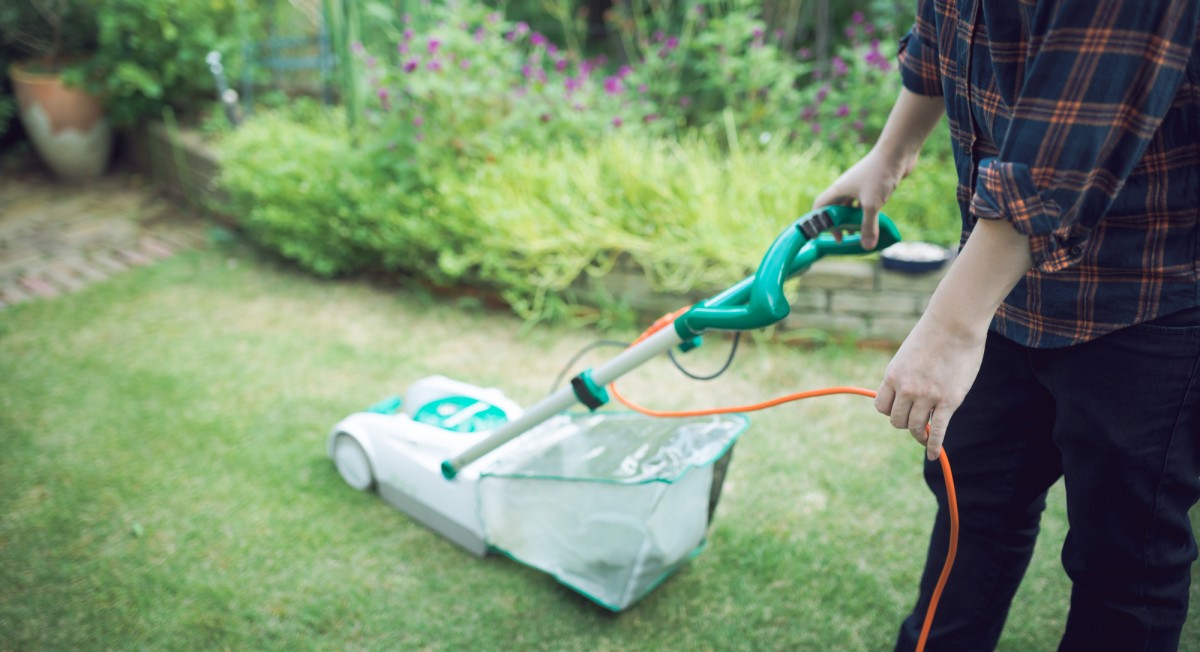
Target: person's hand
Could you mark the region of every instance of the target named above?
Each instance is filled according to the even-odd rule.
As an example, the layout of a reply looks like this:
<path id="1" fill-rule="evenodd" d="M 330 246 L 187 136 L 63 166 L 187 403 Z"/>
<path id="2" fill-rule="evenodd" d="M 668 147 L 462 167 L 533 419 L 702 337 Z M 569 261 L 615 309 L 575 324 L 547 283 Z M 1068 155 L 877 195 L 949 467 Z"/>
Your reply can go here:
<path id="1" fill-rule="evenodd" d="M 897 429 L 907 429 L 918 442 L 925 445 L 928 459 L 935 460 L 939 457 L 948 424 L 973 384 L 981 364 L 986 338 L 986 328 L 966 328 L 939 318 L 935 313 L 927 312 L 913 329 L 889 364 L 875 401 L 876 410 L 890 417 L 890 424 Z"/>
<path id="2" fill-rule="evenodd" d="M 861 245 L 865 251 L 873 249 L 878 241 L 878 214 L 900 182 L 912 169 L 916 161 L 915 157 L 895 157 L 884 154 L 880 148 L 876 147 L 846 171 L 831 185 L 816 198 L 813 205 L 814 209 L 829 205 L 856 205 L 862 208 Z M 840 242 L 842 233 L 835 232 L 835 236 Z"/>

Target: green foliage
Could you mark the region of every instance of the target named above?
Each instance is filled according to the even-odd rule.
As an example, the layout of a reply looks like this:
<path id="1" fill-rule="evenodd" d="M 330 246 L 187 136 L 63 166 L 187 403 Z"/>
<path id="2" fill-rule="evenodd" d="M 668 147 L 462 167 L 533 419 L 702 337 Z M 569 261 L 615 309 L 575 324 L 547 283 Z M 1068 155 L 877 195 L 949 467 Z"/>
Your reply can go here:
<path id="1" fill-rule="evenodd" d="M 814 197 L 859 155 L 883 122 L 899 87 L 893 64 L 879 50 L 886 30 L 854 14 L 845 49 L 824 85 L 803 92 L 794 85 L 821 72 L 786 55 L 756 17 L 753 2 L 684 2 L 631 14 L 627 48 L 637 62 L 617 68 L 552 44 L 544 35 L 477 2 L 430 5 L 410 16 L 381 1 L 359 7 L 373 21 L 371 43 L 350 46 L 367 93 L 362 112 L 349 111 L 350 128 L 317 107 L 293 104 L 258 117 L 226 137 L 224 183 L 253 238 L 306 268 L 327 277 L 373 267 L 409 273 L 441 283 L 480 285 L 496 289 L 527 319 L 580 316 L 571 299 L 581 277 L 605 272 L 623 255 L 646 269 L 653 289 L 675 293 L 716 290 L 746 276 L 783 225 L 810 208 Z M 886 207 L 908 238 L 950 244 L 958 240 L 954 177 L 945 148 L 935 143 L 928 163 L 915 172 Z M 811 138 L 800 113 L 805 101 L 827 138 Z M 615 304 L 588 318 L 615 321 Z M 647 33 L 647 25 L 661 25 L 675 32 Z"/>
<path id="2" fill-rule="evenodd" d="M 812 200 L 843 169 L 844 158 L 820 147 L 802 151 L 779 140 L 762 147 L 755 143 L 727 151 L 718 140 L 694 134 L 677 141 L 621 132 L 583 147 L 565 141 L 542 148 L 512 148 L 469 166 L 445 165 L 417 174 L 377 166 L 366 145 L 354 147 L 339 124 L 300 125 L 275 114 L 263 114 L 226 138 L 223 145 L 226 168 L 221 182 L 234 198 L 232 213 L 242 216 L 252 237 L 321 276 L 374 267 L 412 272 L 439 282 L 489 286 L 500 291 L 517 312 L 528 319 L 577 315 L 569 304 L 574 282 L 583 275 L 605 273 L 622 254 L 646 269 L 653 289 L 677 293 L 720 289 L 748 274 L 782 226 L 811 207 Z M 918 168 L 887 207 L 907 236 L 947 243 L 958 240 L 953 171 L 935 164 Z"/>
<path id="3" fill-rule="evenodd" d="M 239 3 L 234 0 L 96 0 L 98 23 L 98 48 L 79 75 L 105 97 L 110 117 L 116 124 L 129 124 L 149 118 L 158 118 L 166 106 L 185 112 L 215 93 L 211 75 L 204 60 L 209 51 L 220 50 L 230 61 L 240 50 L 238 20 L 251 20 L 256 3 Z"/>
<path id="4" fill-rule="evenodd" d="M 678 3 L 644 3 L 618 4 L 609 15 L 609 32 L 618 36 L 625 57 L 633 63 L 631 84 L 643 87 L 667 122 L 682 127 L 709 124 L 731 111 L 737 128 L 754 132 L 790 132 L 799 109 L 798 79 L 808 70 L 807 65 L 796 61 L 769 32 L 758 3 L 740 1 L 727 3 L 708 0 Z"/>
<path id="5" fill-rule="evenodd" d="M 96 9 L 91 2 L 64 0 L 16 0 L 0 3 L 0 59 L 22 60 L 27 59 L 37 60 L 49 70 L 57 72 L 63 64 L 92 52 L 96 44 Z"/>
<path id="6" fill-rule="evenodd" d="M 0 95 L 0 136 L 3 136 L 7 131 L 10 123 L 17 112 L 17 108 L 15 100 L 11 95 Z"/>
<path id="7" fill-rule="evenodd" d="M 372 172 L 350 143 L 345 127 L 335 117 L 327 116 L 323 124 L 302 125 L 279 115 L 264 112 L 251 123 L 227 136 L 222 143 L 224 157 L 220 183 L 230 194 L 231 202 L 227 209 L 238 217 L 249 235 L 257 241 L 318 275 L 327 276 L 357 271 L 371 261 L 360 242 L 369 238 L 360 231 L 359 212 L 370 196 Z"/>
<path id="8" fill-rule="evenodd" d="M 851 153 L 861 151 L 861 147 L 875 142 L 884 125 L 901 87 L 900 78 L 891 49 L 898 38 L 889 24 L 868 23 L 862 13 L 855 13 L 845 30 L 846 42 L 832 59 L 829 71 L 814 71 L 804 88 L 803 94 L 805 105 L 800 116 L 809 126 L 809 130 Z M 803 51 L 804 56 L 811 56 L 811 52 Z"/>

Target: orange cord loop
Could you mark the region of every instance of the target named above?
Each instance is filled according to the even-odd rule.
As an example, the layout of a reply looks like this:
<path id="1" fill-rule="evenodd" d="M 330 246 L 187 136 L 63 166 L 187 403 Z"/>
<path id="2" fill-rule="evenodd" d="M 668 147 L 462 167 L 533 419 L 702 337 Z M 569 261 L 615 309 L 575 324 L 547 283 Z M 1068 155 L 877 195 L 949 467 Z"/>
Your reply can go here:
<path id="1" fill-rule="evenodd" d="M 853 387 L 834 387 L 793 393 L 755 404 L 690 410 L 664 411 L 649 409 L 634 403 L 619 393 L 614 382 L 609 385 L 610 392 L 625 406 L 644 415 L 655 417 L 678 418 L 759 411 L 789 402 L 816 397 L 840 394 L 851 394 L 875 398 L 876 391 Z M 936 610 L 956 557 L 959 533 L 959 523 L 956 494 L 950 464 L 944 449 L 938 459 L 944 475 L 951 526 L 948 551 L 940 576 L 931 597 L 916 648 L 917 652 L 924 650 Z M 661 317 L 635 340 L 636 344 L 673 323 L 676 318 L 688 310 L 690 306 Z"/>

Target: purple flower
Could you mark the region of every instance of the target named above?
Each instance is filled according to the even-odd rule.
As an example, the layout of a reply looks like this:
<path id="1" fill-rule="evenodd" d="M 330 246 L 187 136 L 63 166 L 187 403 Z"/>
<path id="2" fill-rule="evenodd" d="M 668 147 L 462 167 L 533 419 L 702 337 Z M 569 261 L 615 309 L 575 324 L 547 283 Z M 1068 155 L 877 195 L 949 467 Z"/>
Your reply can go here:
<path id="1" fill-rule="evenodd" d="M 419 127 L 423 126 L 424 122 L 423 117 L 418 115 L 413 118 L 412 122 L 415 127 Z"/>
<path id="2" fill-rule="evenodd" d="M 410 28 L 406 28 L 403 33 L 403 40 L 407 42 L 413 38 L 414 34 L 413 30 Z"/>
<path id="3" fill-rule="evenodd" d="M 666 41 L 664 46 L 667 51 L 673 50 L 677 48 L 679 44 L 679 39 L 674 36 L 670 36 Z"/>
<path id="4" fill-rule="evenodd" d="M 487 17 L 487 21 L 494 24 L 500 20 L 501 14 L 497 12 L 492 12 Z"/>
<path id="5" fill-rule="evenodd" d="M 555 60 L 554 66 L 555 72 L 561 73 L 565 72 L 568 66 L 568 61 L 564 58 Z"/>
<path id="6" fill-rule="evenodd" d="M 756 27 L 753 31 L 752 36 L 755 39 L 761 39 L 764 34 L 764 29 Z"/>
<path id="7" fill-rule="evenodd" d="M 623 122 L 621 118 L 619 117 L 614 117 L 612 123 L 614 127 L 618 127 L 622 126 Z"/>
<path id="8" fill-rule="evenodd" d="M 801 114 L 801 118 L 806 121 L 810 121 L 816 117 L 817 113 L 817 108 L 809 106 L 804 109 Z"/>
<path id="9" fill-rule="evenodd" d="M 461 69 L 465 70 L 469 69 L 471 64 L 469 60 L 464 58 L 459 63 Z"/>
<path id="10" fill-rule="evenodd" d="M 852 22 L 855 24 L 862 24 L 865 20 L 864 14 L 860 11 L 855 11 L 852 15 Z"/>
<path id="11" fill-rule="evenodd" d="M 547 113 L 544 113 L 540 115 L 540 121 L 543 123 L 548 123 L 551 119 L 551 115 Z"/>
<path id="12" fill-rule="evenodd" d="M 811 126 L 812 134 L 820 134 L 822 131 L 822 125 L 819 123 L 813 123 Z"/>
<path id="13" fill-rule="evenodd" d="M 418 67 L 419 63 L 418 59 L 413 58 L 404 64 L 403 70 L 407 73 L 411 73 L 415 71 Z"/>
<path id="14" fill-rule="evenodd" d="M 837 107 L 836 114 L 839 117 L 844 117 L 848 116 L 850 112 L 850 107 L 846 104 L 842 104 Z"/>
<path id="15" fill-rule="evenodd" d="M 548 42 L 547 38 L 543 35 L 539 33 L 532 33 L 530 40 L 531 44 L 535 47 L 539 47 L 544 45 Z"/>
<path id="16" fill-rule="evenodd" d="M 844 35 L 849 39 L 853 39 L 857 36 L 857 32 L 856 28 L 852 27 L 847 27 L 844 31 Z"/>
<path id="17" fill-rule="evenodd" d="M 662 42 L 665 36 L 661 29 L 655 32 L 655 33 L 653 38 L 655 42 Z"/>
<path id="18" fill-rule="evenodd" d="M 848 71 L 848 67 L 845 61 L 840 56 L 834 56 L 831 60 L 834 76 L 842 76 L 846 75 Z"/>
<path id="19" fill-rule="evenodd" d="M 546 50 L 547 54 L 552 56 L 557 54 L 558 50 L 557 46 L 552 43 L 547 43 Z"/>
<path id="20" fill-rule="evenodd" d="M 875 26 L 872 24 L 866 24 L 863 29 L 865 34 L 870 35 L 874 34 L 876 30 Z"/>
<path id="21" fill-rule="evenodd" d="M 531 77 L 533 73 L 530 65 L 527 64 L 522 66 L 521 71 L 522 76 L 527 79 Z"/>
<path id="22" fill-rule="evenodd" d="M 628 65 L 622 65 L 619 69 L 617 75 L 618 79 L 623 79 L 627 76 L 633 72 L 633 68 Z"/>
<path id="23" fill-rule="evenodd" d="M 623 90 L 623 86 L 619 77 L 609 76 L 604 81 L 604 89 L 607 94 L 612 95 L 620 94 Z"/>
<path id="24" fill-rule="evenodd" d="M 805 60 L 812 58 L 812 50 L 808 48 L 800 48 L 797 53 L 800 59 Z"/>
<path id="25" fill-rule="evenodd" d="M 389 93 L 388 93 L 387 89 L 382 88 L 378 90 L 378 96 L 381 102 L 384 111 L 389 111 L 390 109 Z"/>
<path id="26" fill-rule="evenodd" d="M 862 120 L 855 120 L 852 125 L 852 129 L 855 131 L 862 131 L 864 128 L 864 124 Z"/>
<path id="27" fill-rule="evenodd" d="M 831 90 L 829 85 L 826 84 L 819 88 L 816 96 L 816 101 L 819 103 L 824 101 L 828 96 Z"/>
<path id="28" fill-rule="evenodd" d="M 440 62 L 436 60 L 432 60 L 426 65 L 427 69 L 435 72 L 440 71 L 442 67 Z"/>
<path id="29" fill-rule="evenodd" d="M 410 49 L 408 43 L 402 43 L 397 45 L 397 52 L 400 54 L 408 54 Z"/>
<path id="30" fill-rule="evenodd" d="M 638 93 L 642 93 L 643 94 L 647 92 L 648 88 L 647 84 L 643 83 L 642 83 L 638 85 L 637 89 Z"/>
<path id="31" fill-rule="evenodd" d="M 684 108 L 688 108 L 692 103 L 692 99 L 688 96 L 684 96 L 679 99 L 679 105 Z"/>
<path id="32" fill-rule="evenodd" d="M 579 88 L 581 83 L 579 79 L 572 77 L 567 77 L 564 81 L 564 86 L 568 94 L 570 94 Z"/>
<path id="33" fill-rule="evenodd" d="M 484 27 L 479 27 L 474 33 L 474 39 L 476 43 L 481 43 L 485 40 L 486 32 Z"/>
<path id="34" fill-rule="evenodd" d="M 437 51 L 441 44 L 439 40 L 431 39 L 428 44 L 428 50 L 430 54 L 436 54 Z"/>

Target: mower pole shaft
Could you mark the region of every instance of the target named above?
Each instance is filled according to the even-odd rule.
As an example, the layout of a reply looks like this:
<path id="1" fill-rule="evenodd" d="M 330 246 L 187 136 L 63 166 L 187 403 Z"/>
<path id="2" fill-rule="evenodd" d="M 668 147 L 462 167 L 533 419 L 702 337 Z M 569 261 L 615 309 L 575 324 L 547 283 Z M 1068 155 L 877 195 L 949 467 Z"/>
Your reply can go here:
<path id="1" fill-rule="evenodd" d="M 441 466 L 443 476 L 451 480 L 464 468 L 512 440 L 576 404 L 578 399 L 573 389 L 568 386 L 558 390 L 525 410 L 520 416 L 497 429 L 489 436 L 456 456 L 444 461 Z M 612 359 L 591 371 L 593 382 L 601 386 L 607 385 L 653 358 L 672 349 L 683 341 L 672 327 L 660 330 L 639 343 L 626 349 Z"/>

